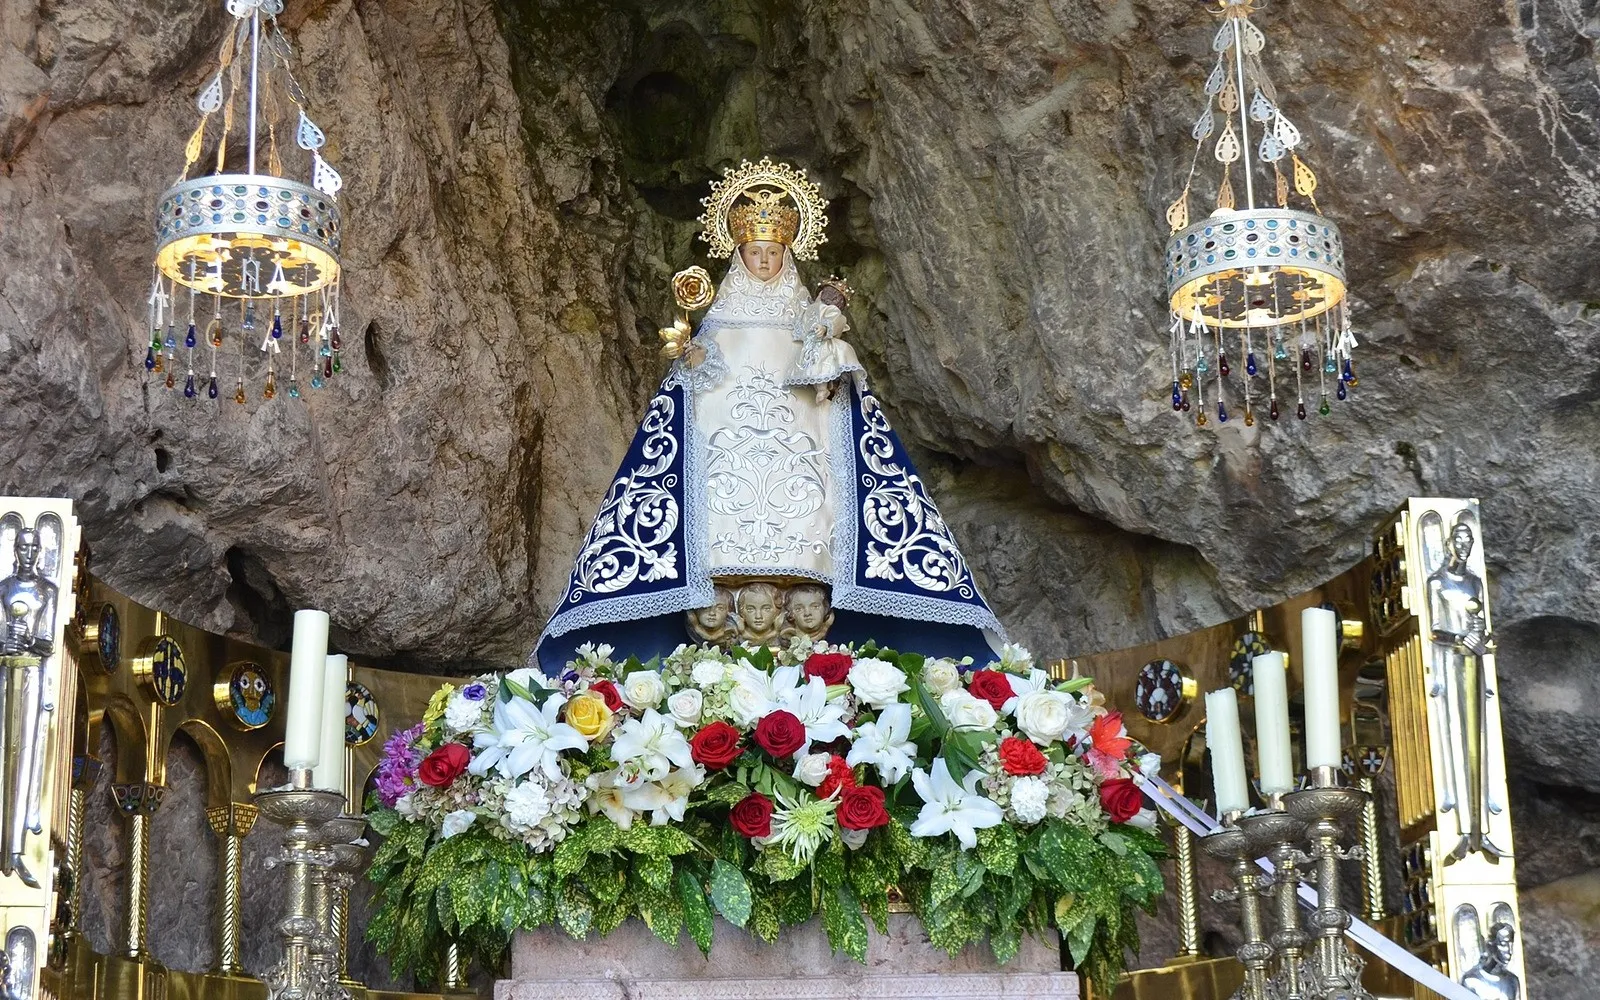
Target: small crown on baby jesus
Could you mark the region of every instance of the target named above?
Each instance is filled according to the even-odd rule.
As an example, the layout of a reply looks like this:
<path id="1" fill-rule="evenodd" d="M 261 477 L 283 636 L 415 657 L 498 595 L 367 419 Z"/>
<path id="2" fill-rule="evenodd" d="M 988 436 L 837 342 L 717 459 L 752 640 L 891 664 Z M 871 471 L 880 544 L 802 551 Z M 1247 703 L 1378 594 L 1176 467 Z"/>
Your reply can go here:
<path id="1" fill-rule="evenodd" d="M 753 189 L 743 192 L 748 201 L 741 201 L 728 211 L 728 230 L 737 245 L 758 241 L 768 241 L 790 246 L 794 243 L 800 224 L 799 212 L 795 207 L 780 203 L 788 195 L 782 190 Z"/>

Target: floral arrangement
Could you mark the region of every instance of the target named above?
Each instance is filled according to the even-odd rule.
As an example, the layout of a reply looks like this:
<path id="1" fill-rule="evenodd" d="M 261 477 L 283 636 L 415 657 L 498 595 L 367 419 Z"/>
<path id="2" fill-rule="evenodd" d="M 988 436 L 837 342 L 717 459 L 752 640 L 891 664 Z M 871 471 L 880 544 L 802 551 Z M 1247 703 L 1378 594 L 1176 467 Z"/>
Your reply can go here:
<path id="1" fill-rule="evenodd" d="M 684 931 L 709 953 L 715 914 L 767 940 L 819 914 L 832 948 L 865 960 L 868 919 L 883 932 L 892 895 L 899 895 L 920 917 L 932 942 L 952 954 L 985 938 L 999 962 L 1014 956 L 1024 934 L 1059 929 L 1078 968 L 1099 982 L 1112 982 L 1138 941 L 1133 909 L 1152 906 L 1161 892 L 1160 841 L 1133 777 L 1158 762 L 1138 749 L 1087 678 L 1055 683 L 1016 645 L 986 667 L 874 647 L 827 646 L 802 639 L 779 651 L 683 646 L 660 662 L 614 662 L 610 647 L 586 645 L 558 678 L 527 669 L 440 688 L 419 724 L 390 738 L 377 772 L 371 825 L 386 837 L 369 869 L 380 895 L 368 935 L 399 969 L 426 967 L 452 939 L 495 967 L 515 931 L 555 923 L 577 938 L 636 916 L 670 944 Z"/>

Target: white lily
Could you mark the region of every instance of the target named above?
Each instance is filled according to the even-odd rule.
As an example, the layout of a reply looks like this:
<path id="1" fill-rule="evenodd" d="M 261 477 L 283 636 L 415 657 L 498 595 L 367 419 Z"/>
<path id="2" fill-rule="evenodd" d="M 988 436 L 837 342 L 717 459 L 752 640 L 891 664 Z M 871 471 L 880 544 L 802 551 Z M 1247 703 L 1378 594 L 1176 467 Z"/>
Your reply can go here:
<path id="1" fill-rule="evenodd" d="M 856 728 L 854 741 L 845 762 L 852 766 L 865 763 L 876 767 L 885 783 L 893 785 L 913 768 L 916 745 L 910 741 L 911 709 L 910 704 L 900 703 L 888 707 L 879 713 L 875 721 L 864 723 Z"/>
<path id="2" fill-rule="evenodd" d="M 655 781 L 667 775 L 674 765 L 683 768 L 695 768 L 690 746 L 682 733 L 669 716 L 663 716 L 653 709 L 646 709 L 641 717 L 626 720 L 613 738 L 612 757 L 618 764 L 636 762 L 646 781 Z"/>
<path id="3" fill-rule="evenodd" d="M 585 782 L 592 791 L 585 801 L 591 814 L 604 813 L 619 829 L 629 829 L 637 813 L 627 803 L 627 791 L 616 783 L 617 771 L 592 774 Z"/>
<path id="4" fill-rule="evenodd" d="M 805 686 L 792 688 L 782 694 L 782 707 L 793 714 L 805 725 L 807 741 L 806 751 L 813 742 L 828 743 L 840 738 L 849 736 L 851 730 L 843 721 L 844 710 L 842 706 L 829 700 L 827 685 L 821 677 L 811 677 Z"/>
<path id="5" fill-rule="evenodd" d="M 586 750 L 589 742 L 571 726 L 558 720 L 560 711 L 566 700 L 563 695 L 553 694 L 540 707 L 528 700 L 516 697 L 496 704 L 491 731 L 474 735 L 474 746 L 479 752 L 470 763 L 469 772 L 482 777 L 492 766 L 505 777 L 518 778 L 539 766 L 552 781 L 563 778 L 558 754 L 563 750 Z"/>
<path id="6" fill-rule="evenodd" d="M 912 775 L 913 786 L 925 804 L 909 832 L 915 837 L 930 837 L 950 833 L 955 834 L 964 849 L 973 849 L 977 844 L 976 830 L 997 826 L 1003 821 L 1004 813 L 999 805 L 978 793 L 976 787 L 981 774 L 977 769 L 968 773 L 964 787 L 951 777 L 946 761 L 941 757 L 933 761 L 930 773 L 917 768 Z"/>
<path id="7" fill-rule="evenodd" d="M 625 797 L 632 808 L 651 812 L 651 825 L 664 826 L 670 820 L 682 823 L 689 797 L 704 779 L 704 771 L 698 766 L 674 770 L 654 785 L 647 786 L 654 794 L 630 795 Z M 650 799 L 647 805 L 641 801 L 646 798 Z"/>
<path id="8" fill-rule="evenodd" d="M 733 721 L 739 726 L 748 728 L 767 715 L 779 709 L 787 695 L 799 687 L 803 676 L 800 668 L 795 666 L 781 667 L 769 674 L 745 663 L 732 669 L 733 686 L 729 694 L 728 705 Z"/>

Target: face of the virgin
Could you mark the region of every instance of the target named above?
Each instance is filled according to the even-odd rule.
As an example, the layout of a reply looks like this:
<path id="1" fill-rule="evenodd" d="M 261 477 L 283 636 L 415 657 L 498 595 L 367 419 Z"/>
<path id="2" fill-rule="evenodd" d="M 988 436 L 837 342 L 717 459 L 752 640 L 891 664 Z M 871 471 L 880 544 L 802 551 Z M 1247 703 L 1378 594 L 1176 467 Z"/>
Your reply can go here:
<path id="1" fill-rule="evenodd" d="M 778 275 L 782 271 L 785 248 L 783 244 L 773 241 L 757 240 L 742 244 L 738 249 L 747 270 L 759 280 L 766 281 Z"/>

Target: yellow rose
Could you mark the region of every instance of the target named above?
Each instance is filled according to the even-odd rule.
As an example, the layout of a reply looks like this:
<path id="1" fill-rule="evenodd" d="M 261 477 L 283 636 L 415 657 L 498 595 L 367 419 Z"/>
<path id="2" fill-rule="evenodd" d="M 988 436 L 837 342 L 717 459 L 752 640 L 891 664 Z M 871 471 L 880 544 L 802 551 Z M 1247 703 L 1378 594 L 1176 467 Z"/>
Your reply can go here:
<path id="1" fill-rule="evenodd" d="M 565 721 L 586 739 L 593 741 L 606 732 L 612 722 L 613 714 L 601 696 L 585 691 L 574 695 L 565 705 Z"/>
<path id="2" fill-rule="evenodd" d="M 687 311 L 694 311 L 710 305 L 716 292 L 710 276 L 702 267 L 694 266 L 679 272 L 673 277 L 672 286 L 675 300 L 679 307 Z"/>

